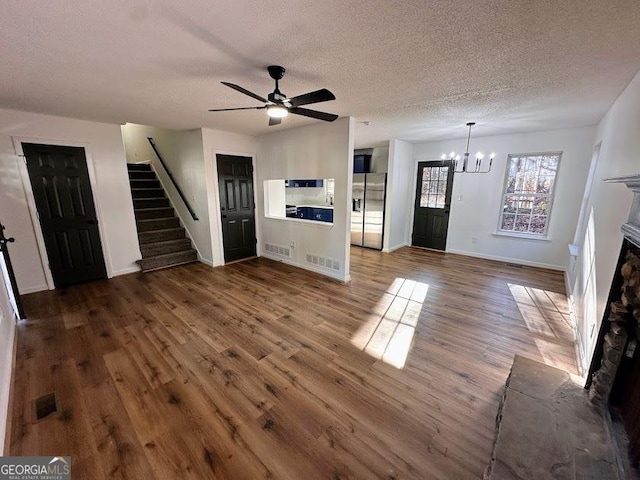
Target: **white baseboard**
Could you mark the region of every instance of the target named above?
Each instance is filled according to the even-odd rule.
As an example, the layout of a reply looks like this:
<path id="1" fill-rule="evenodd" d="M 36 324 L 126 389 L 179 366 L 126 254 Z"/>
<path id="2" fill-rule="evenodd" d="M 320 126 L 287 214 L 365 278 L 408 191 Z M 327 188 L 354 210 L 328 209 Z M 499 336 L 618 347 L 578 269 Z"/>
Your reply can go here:
<path id="1" fill-rule="evenodd" d="M 405 242 L 399 245 L 393 246 L 395 247 L 390 247 L 387 249 L 383 249 L 382 252 L 385 253 L 392 253 L 392 252 L 404 247 L 409 246 L 409 244 Z"/>
<path id="2" fill-rule="evenodd" d="M 19 291 L 20 295 L 24 295 L 37 292 L 49 290 L 49 289 L 47 284 L 43 284 L 41 285 L 24 288 Z"/>
<path id="3" fill-rule="evenodd" d="M 141 270 L 140 266 L 132 266 L 126 268 L 115 271 L 112 272 L 112 277 L 114 277 L 133 273 L 140 272 Z"/>
<path id="4" fill-rule="evenodd" d="M 305 264 L 301 264 L 290 259 L 285 257 L 281 257 L 269 254 L 265 252 L 261 254 L 262 257 L 267 258 L 271 260 L 277 261 L 302 269 L 314 272 L 328 277 L 339 281 L 343 283 L 347 283 L 351 280 L 350 275 L 344 276 L 344 277 L 325 270 L 318 268 L 314 268 Z"/>
<path id="5" fill-rule="evenodd" d="M 198 261 L 207 265 L 211 267 L 213 267 L 215 266 L 212 260 L 207 259 L 198 254 Z"/>
<path id="6" fill-rule="evenodd" d="M 515 264 L 559 271 L 564 272 L 566 271 L 565 267 L 537 262 L 513 258 L 505 257 L 483 254 L 461 250 L 448 249 L 445 253 L 450 253 L 491 260 Z"/>

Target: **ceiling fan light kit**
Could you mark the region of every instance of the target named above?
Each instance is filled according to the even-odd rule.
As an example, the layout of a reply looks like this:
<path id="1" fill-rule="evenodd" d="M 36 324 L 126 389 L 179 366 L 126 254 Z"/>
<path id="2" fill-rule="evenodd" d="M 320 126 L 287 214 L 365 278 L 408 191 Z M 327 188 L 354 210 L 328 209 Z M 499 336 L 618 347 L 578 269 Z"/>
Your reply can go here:
<path id="1" fill-rule="evenodd" d="M 283 118 L 287 117 L 289 112 L 288 109 L 283 106 L 275 105 L 269 105 L 266 109 L 267 111 L 267 115 L 272 118 Z"/>
<path id="2" fill-rule="evenodd" d="M 335 100 L 334 94 L 326 89 L 321 89 L 291 98 L 287 98 L 279 89 L 279 81 L 287 70 L 281 66 L 272 65 L 267 67 L 270 76 L 275 82 L 275 88 L 273 92 L 269 93 L 266 99 L 238 85 L 227 82 L 220 82 L 224 85 L 264 103 L 263 106 L 216 109 L 208 110 L 211 112 L 258 109 L 266 109 L 269 120 L 269 126 L 278 125 L 281 123 L 281 119 L 287 117 L 289 113 L 331 122 L 337 119 L 338 115 L 318 111 L 299 107 L 306 105 L 328 101 Z"/>
<path id="3" fill-rule="evenodd" d="M 442 153 L 441 160 L 453 160 L 455 165 L 454 170 L 455 173 L 489 173 L 491 169 L 493 160 L 496 154 L 492 152 L 489 157 L 489 162 L 488 167 L 485 171 L 482 164 L 485 156 L 482 152 L 477 152 L 475 156 L 475 167 L 470 170 L 470 155 L 469 151 L 471 128 L 475 125 L 475 121 L 466 123 L 468 130 L 468 134 L 466 150 L 462 158 L 453 151 L 448 155 Z"/>

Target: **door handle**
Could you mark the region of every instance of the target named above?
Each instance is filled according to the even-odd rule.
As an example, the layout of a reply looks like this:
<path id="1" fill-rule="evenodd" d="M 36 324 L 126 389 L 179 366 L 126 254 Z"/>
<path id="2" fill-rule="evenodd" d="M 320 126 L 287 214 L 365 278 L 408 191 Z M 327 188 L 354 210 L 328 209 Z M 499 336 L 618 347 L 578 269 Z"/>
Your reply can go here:
<path id="1" fill-rule="evenodd" d="M 223 213 L 222 218 L 227 218 L 227 216 L 228 215 L 224 214 Z"/>
<path id="2" fill-rule="evenodd" d="M 89 225 L 96 225 L 97 223 L 97 221 L 95 220 L 88 220 L 86 223 Z"/>

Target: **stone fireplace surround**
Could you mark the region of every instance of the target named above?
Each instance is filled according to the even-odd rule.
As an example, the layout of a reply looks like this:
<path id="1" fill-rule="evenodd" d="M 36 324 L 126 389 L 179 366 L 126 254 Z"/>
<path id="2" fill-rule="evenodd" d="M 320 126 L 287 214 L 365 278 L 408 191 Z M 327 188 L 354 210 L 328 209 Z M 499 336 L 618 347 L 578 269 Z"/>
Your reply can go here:
<path id="1" fill-rule="evenodd" d="M 605 180 L 609 183 L 623 183 L 635 193 L 627 222 L 621 228 L 625 240 L 620 262 L 614 278 L 608 306 L 601 328 L 598 342 L 587 380 L 590 401 L 603 409 L 608 402 L 622 358 L 630 343 L 636 345 L 635 333 L 640 317 L 640 174 L 628 176 L 611 178 Z M 628 341 L 630 334 L 633 341 Z"/>

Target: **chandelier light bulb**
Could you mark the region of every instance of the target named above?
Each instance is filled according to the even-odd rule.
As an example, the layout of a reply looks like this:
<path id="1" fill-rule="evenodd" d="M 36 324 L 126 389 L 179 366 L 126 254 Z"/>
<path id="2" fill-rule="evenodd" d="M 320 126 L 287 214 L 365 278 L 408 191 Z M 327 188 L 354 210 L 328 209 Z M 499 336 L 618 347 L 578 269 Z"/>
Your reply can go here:
<path id="1" fill-rule="evenodd" d="M 454 151 L 452 151 L 449 156 L 451 159 L 455 158 L 456 155 Z"/>
<path id="2" fill-rule="evenodd" d="M 442 160 L 446 160 L 447 158 L 446 154 L 442 154 L 441 157 Z"/>
<path id="3" fill-rule="evenodd" d="M 482 160 L 484 158 L 484 154 L 481 152 L 477 152 L 476 157 L 477 159 Z"/>

